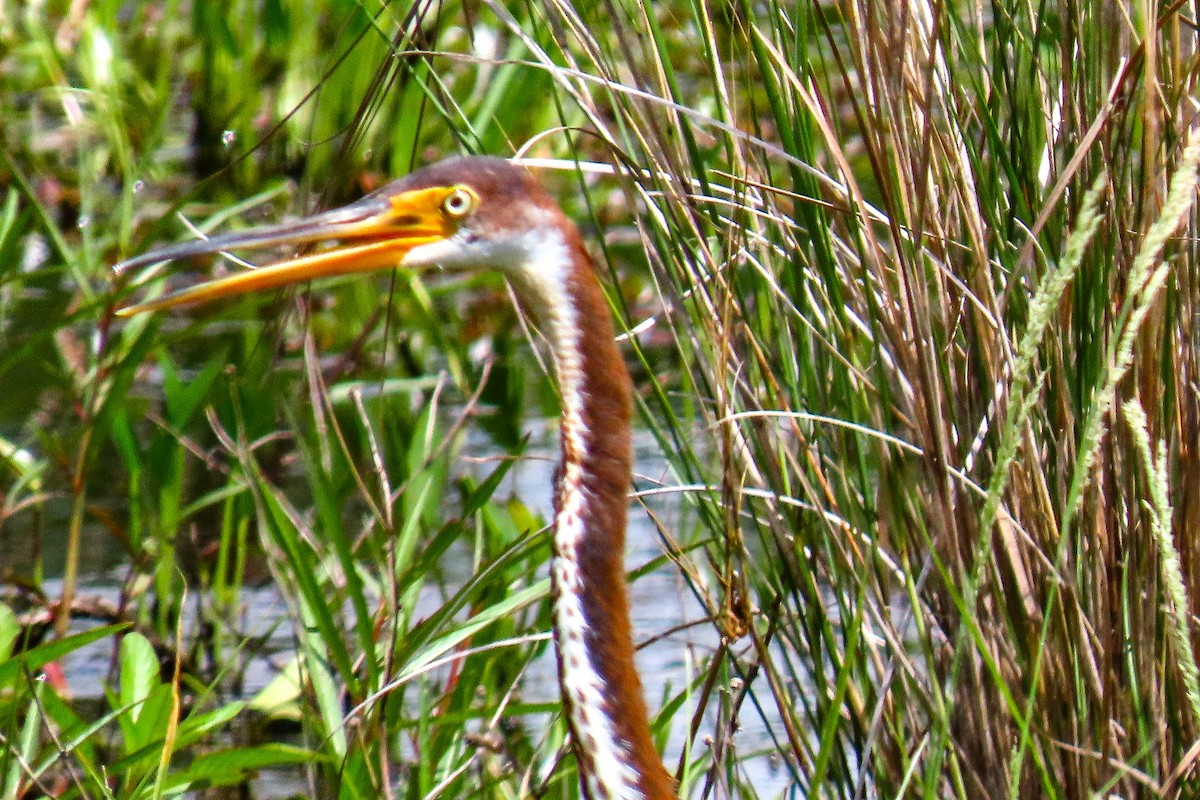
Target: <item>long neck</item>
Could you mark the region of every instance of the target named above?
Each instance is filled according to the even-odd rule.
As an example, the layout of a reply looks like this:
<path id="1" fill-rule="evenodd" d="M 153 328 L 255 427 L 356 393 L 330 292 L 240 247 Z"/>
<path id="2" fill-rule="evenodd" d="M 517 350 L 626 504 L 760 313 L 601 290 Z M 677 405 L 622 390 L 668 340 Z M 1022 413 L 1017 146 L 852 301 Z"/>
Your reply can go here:
<path id="1" fill-rule="evenodd" d="M 629 375 L 616 344 L 608 307 L 587 256 L 575 235 L 562 244 L 569 263 L 545 310 L 562 397 L 561 443 L 562 459 L 556 506 L 553 568 L 554 628 L 563 698 L 585 797 L 589 800 L 669 800 L 677 796 L 650 737 L 647 712 L 635 663 L 623 560 L 628 496 L 632 466 L 630 423 L 632 401 Z"/>

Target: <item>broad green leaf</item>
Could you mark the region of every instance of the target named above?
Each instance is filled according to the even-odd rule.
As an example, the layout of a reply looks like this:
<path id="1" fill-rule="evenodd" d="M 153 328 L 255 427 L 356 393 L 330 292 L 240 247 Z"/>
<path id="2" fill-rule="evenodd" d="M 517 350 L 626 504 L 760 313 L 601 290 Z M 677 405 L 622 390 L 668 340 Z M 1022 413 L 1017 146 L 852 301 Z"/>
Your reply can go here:
<path id="1" fill-rule="evenodd" d="M 45 665 L 94 642 L 115 634 L 126 629 L 129 625 L 117 624 L 99 627 L 54 641 L 23 652 L 4 661 L 0 661 L 0 685 L 7 683 L 23 672 L 35 672 Z"/>
<path id="2" fill-rule="evenodd" d="M 152 645 L 145 636 L 135 631 L 128 634 L 122 639 L 119 652 L 120 676 L 120 705 L 131 707 L 130 715 L 133 722 L 137 722 L 142 714 L 141 703 L 148 698 L 152 689 L 161 682 L 159 674 L 160 667 Z"/>
<path id="3" fill-rule="evenodd" d="M 257 746 L 225 749 L 199 756 L 177 779 L 199 786 L 210 786 L 227 785 L 244 780 L 258 770 L 275 767 L 316 763 L 328 759 L 320 753 L 285 744 L 273 743 Z"/>
<path id="4" fill-rule="evenodd" d="M 14 644 L 19 633 L 16 617 L 13 611 L 5 604 L 0 603 L 0 663 L 11 656 Z"/>
<path id="5" fill-rule="evenodd" d="M 303 694 L 303 671 L 301 660 L 297 657 L 290 660 L 285 667 L 249 702 L 249 708 L 271 719 L 278 719 L 298 721 L 302 719 L 302 711 L 299 704 Z"/>

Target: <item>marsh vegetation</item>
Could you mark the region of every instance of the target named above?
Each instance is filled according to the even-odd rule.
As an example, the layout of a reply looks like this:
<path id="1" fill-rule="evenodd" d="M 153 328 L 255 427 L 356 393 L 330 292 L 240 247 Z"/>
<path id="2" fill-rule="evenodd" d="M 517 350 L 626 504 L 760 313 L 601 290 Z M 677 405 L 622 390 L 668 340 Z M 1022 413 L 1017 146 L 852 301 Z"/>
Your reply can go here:
<path id="1" fill-rule="evenodd" d="M 497 279 L 445 280 L 397 272 L 184 313 L 116 321 L 119 304 L 189 279 L 180 269 L 114 279 L 110 265 L 153 244 L 331 207 L 442 155 L 466 152 L 527 157 L 593 245 L 637 386 L 639 423 L 669 466 L 638 478 L 638 492 L 671 497 L 680 516 L 656 527 L 658 547 L 628 560 L 632 583 L 664 572 L 696 602 L 676 659 L 684 678 L 648 698 L 661 747 L 673 727 L 686 732 L 669 764 L 684 797 L 760 798 L 745 765 L 769 756 L 793 798 L 1190 797 L 1200 734 L 1200 683 L 1194 653 L 1200 550 L 1200 396 L 1197 389 L 1196 4 L 1186 2 L 606 2 L 92 2 L 0 3 L 0 798 L 256 794 L 255 774 L 285 775 L 309 797 L 575 797 L 579 790 L 555 702 L 529 699 L 521 678 L 549 646 L 545 515 L 504 481 L 532 457 L 522 420 L 553 418 L 557 402 L 532 332 Z M 266 644 L 245 617 L 249 595 L 274 585 L 292 633 L 276 665 L 294 678 L 284 743 L 243 690 L 245 668 Z M 59 665 L 86 647 L 106 661 L 104 708 L 83 714 Z M 97 603 L 79 578 L 101 570 L 120 585 L 115 601 Z M 466 435 L 486 437 L 490 458 L 463 459 Z M 769 747 L 738 736 L 748 718 L 770 731 Z"/>

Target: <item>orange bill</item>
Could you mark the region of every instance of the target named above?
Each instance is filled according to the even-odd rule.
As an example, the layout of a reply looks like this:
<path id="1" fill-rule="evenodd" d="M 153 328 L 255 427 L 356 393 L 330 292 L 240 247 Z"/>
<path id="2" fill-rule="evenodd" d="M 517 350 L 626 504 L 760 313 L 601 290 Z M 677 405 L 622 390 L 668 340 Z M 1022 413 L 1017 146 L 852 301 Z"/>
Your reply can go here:
<path id="1" fill-rule="evenodd" d="M 454 188 L 438 187 L 389 194 L 384 190 L 349 205 L 289 223 L 197 240 L 156 249 L 117 264 L 113 269 L 118 273 L 144 266 L 218 252 L 307 245 L 331 245 L 323 249 L 258 268 L 222 277 L 152 300 L 118 309 L 117 315 L 128 316 L 276 288 L 323 277 L 363 273 L 398 267 L 411 249 L 448 238 L 455 232 L 455 220 L 444 212 L 443 203 Z"/>

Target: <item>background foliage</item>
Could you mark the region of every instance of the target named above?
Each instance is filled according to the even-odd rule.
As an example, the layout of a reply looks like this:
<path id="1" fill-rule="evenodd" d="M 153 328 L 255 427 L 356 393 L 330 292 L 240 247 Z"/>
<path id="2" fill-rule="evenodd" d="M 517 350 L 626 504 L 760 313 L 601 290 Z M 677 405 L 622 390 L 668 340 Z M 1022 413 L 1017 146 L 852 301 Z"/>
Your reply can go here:
<path id="1" fill-rule="evenodd" d="M 789 797 L 1174 797 L 1194 792 L 1200 695 L 1193 651 L 1200 475 L 1197 453 L 1195 3 L 1105 2 L 484 2 L 52 2 L 0 4 L 0 680 L 0 796 L 158 797 L 183 791 L 273 793 L 261 770 L 310 797 L 576 795 L 556 704 L 524 700 L 521 673 L 547 646 L 546 538 L 536 512 L 496 491 L 525 450 L 523 419 L 554 411 L 554 395 L 497 280 L 428 283 L 404 273 L 182 315 L 114 323 L 113 311 L 129 293 L 161 291 L 161 275 L 120 286 L 108 267 L 153 243 L 329 206 L 447 153 L 529 155 L 598 251 L 638 387 L 642 422 L 671 463 L 662 485 L 688 512 L 660 530 L 661 556 L 632 570 L 669 569 L 697 602 L 710 647 L 680 652 L 683 678 L 652 701 L 660 740 L 677 727 L 670 764 L 685 796 L 757 797 L 738 720 L 760 716 Z M 248 707 L 244 671 L 267 645 L 245 609 L 265 578 L 277 588 L 291 632 L 278 685 L 294 728 L 281 744 L 262 697 Z M 100 709 L 73 702 L 61 664 L 82 652 L 111 664 Z M 459 453 L 464 432 L 480 430 L 512 457 L 465 463 Z M 119 575 L 115 602 L 75 590 L 80 572 Z"/>

